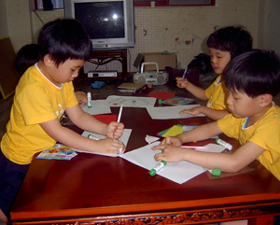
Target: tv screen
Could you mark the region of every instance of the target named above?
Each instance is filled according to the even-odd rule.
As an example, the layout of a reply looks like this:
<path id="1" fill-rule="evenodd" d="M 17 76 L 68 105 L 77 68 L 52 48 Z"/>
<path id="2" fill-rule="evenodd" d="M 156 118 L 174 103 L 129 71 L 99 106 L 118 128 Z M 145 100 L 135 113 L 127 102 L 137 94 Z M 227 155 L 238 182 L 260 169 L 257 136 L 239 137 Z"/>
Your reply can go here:
<path id="1" fill-rule="evenodd" d="M 65 17 L 74 18 L 78 20 L 83 24 L 89 35 L 91 39 L 92 43 L 93 50 L 106 49 L 123 49 L 127 48 L 134 47 L 134 19 L 133 0 L 69 0 L 65 0 Z"/>

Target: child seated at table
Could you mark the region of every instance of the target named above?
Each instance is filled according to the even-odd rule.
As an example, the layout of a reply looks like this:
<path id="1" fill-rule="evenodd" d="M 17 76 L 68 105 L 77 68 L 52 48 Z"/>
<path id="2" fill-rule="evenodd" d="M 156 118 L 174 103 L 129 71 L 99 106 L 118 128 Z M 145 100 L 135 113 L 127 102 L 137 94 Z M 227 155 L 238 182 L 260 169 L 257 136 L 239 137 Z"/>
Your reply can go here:
<path id="1" fill-rule="evenodd" d="M 280 179 L 280 114 L 280 108 L 272 101 L 274 96 L 280 91 L 280 61 L 277 55 L 271 52 L 260 50 L 254 50 L 242 54 L 233 59 L 226 70 L 225 84 L 228 92 L 227 99 L 228 106 L 232 113 L 217 121 L 202 125 L 190 131 L 178 135 L 174 137 L 166 137 L 159 146 L 154 147 L 154 149 L 162 149 L 162 153 L 155 154 L 155 160 L 164 160 L 170 162 L 178 162 L 184 160 L 197 164 L 210 169 L 216 168 L 226 172 L 236 173 L 256 159 L 274 175 L 279 181 Z M 184 143 L 203 140 L 222 133 L 238 140 L 241 146 L 231 154 L 202 152 L 189 149 L 179 148 Z"/>
<path id="2" fill-rule="evenodd" d="M 189 109 L 182 110 L 180 113 L 187 113 L 195 115 L 202 113 L 214 120 L 218 120 L 228 114 L 228 109 L 226 105 L 225 94 L 225 88 L 222 76 L 224 76 L 224 72 L 226 68 L 230 61 L 240 54 L 252 50 L 252 37 L 248 31 L 241 27 L 228 26 L 220 29 L 212 33 L 207 40 L 207 44 L 211 58 L 211 64 L 215 73 L 220 74 L 212 84 L 205 90 L 189 82 L 187 78 L 183 78 L 179 77 L 176 77 L 177 87 L 184 88 L 195 96 L 199 99 L 208 101 L 206 106 L 200 106 Z"/>
<path id="3" fill-rule="evenodd" d="M 27 69 L 31 66 L 32 66 L 39 61 L 39 46 L 36 44 L 28 44 L 24 46 L 18 51 L 14 65 L 15 68 L 20 76 L 22 76 Z M 79 102 L 87 104 L 88 101 L 86 93 L 81 91 L 76 91 L 75 94 Z"/>
<path id="4" fill-rule="evenodd" d="M 90 56 L 91 50 L 91 42 L 89 37 L 85 30 L 77 20 L 71 19 L 58 19 L 44 25 L 40 32 L 38 39 L 40 61 L 25 71 L 16 88 L 13 105 L 11 110 L 10 119 L 7 125 L 7 131 L 4 135 L 1 142 L 0 161 L 0 221 L 6 221 L 13 202 L 23 180 L 29 165 L 34 155 L 42 150 L 49 149 L 54 146 L 57 141 L 66 145 L 74 148 L 92 152 L 98 152 L 114 154 L 119 153 L 119 148 L 125 150 L 124 144 L 118 140 L 122 135 L 124 127 L 122 123 L 113 122 L 106 124 L 96 119 L 92 116 L 82 111 L 75 96 L 72 80 L 78 76 L 80 68 L 84 65 L 86 59 Z M 83 130 L 102 134 L 108 136 L 108 139 L 96 140 L 84 137 L 60 124 L 60 117 L 64 114 L 64 110 L 75 125 Z"/>

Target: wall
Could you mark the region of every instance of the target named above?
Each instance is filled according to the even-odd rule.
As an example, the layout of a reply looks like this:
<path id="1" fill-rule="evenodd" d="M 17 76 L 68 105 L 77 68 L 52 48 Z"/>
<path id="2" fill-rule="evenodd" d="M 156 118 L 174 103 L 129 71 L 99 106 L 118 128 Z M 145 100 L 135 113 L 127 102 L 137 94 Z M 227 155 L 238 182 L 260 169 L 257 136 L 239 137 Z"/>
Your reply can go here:
<path id="1" fill-rule="evenodd" d="M 268 31 L 278 32 L 277 35 L 279 37 L 279 31 L 270 25 L 272 16 L 280 12 L 276 8 L 270 5 L 271 3 L 279 5 L 280 0 L 269 0 L 265 1 L 259 0 L 217 0 L 217 6 L 207 7 L 135 7 L 136 40 L 136 44 L 135 48 L 129 50 L 129 71 L 138 71 L 132 64 L 138 52 L 158 52 L 167 51 L 176 53 L 178 57 L 178 63 L 177 68 L 185 68 L 194 56 L 202 52 L 208 52 L 205 42 L 210 33 L 223 26 L 243 24 L 250 31 L 254 39 L 254 48 L 260 44 L 265 47 L 272 44 L 267 37 L 263 37 L 264 31 Z M 29 4 L 33 0 L 5 0 L 0 2 L 0 7 L 6 3 L 6 8 L 8 33 L 16 50 L 26 44 L 33 42 L 35 43 L 40 29 L 44 23 L 64 16 L 64 10 L 44 11 L 37 11 L 37 15 L 29 8 Z M 259 16 L 263 16 L 263 6 L 264 2 L 270 2 L 265 4 L 267 10 L 272 10 L 272 13 L 268 11 L 265 15 L 267 22 L 259 25 L 260 20 Z M 7 33 L 7 29 L 0 21 L 0 32 Z M 107 69 L 112 69 L 108 64 L 105 68 L 99 67 L 98 70 Z M 120 65 L 116 62 L 117 65 L 112 64 L 113 69 L 116 66 L 120 69 Z M 265 29 L 260 26 L 266 26 Z M 266 35 L 272 33 L 266 32 Z M 1 14 L 1 18 L 5 14 Z M 279 42 L 277 37 L 277 40 L 272 40 Z M 276 46 L 268 46 L 273 48 Z"/>
<path id="2" fill-rule="evenodd" d="M 167 51 L 176 53 L 178 58 L 178 68 L 185 68 L 187 64 L 191 61 L 194 56 L 202 52 L 208 53 L 208 48 L 204 45 L 207 38 L 214 30 L 224 26 L 233 25 L 243 25 L 249 30 L 253 37 L 256 44 L 257 42 L 258 26 L 259 0 L 217 0 L 217 6 L 211 7 L 159 7 L 151 8 L 137 7 L 135 11 L 136 16 L 136 41 L 137 43 L 135 49 L 131 50 L 132 58 L 139 52 Z"/>
<path id="3" fill-rule="evenodd" d="M 9 36 L 14 48 L 16 52 L 24 45 L 31 42 L 32 38 L 31 27 L 30 13 L 29 6 L 29 0 L 1 0 L 0 7 L 1 5 L 1 13 L 0 32 L 1 36 Z"/>
<path id="4" fill-rule="evenodd" d="M 260 10 L 261 8 L 259 15 L 260 15 L 259 22 L 259 40 L 258 44 L 259 48 L 267 49 L 269 50 L 273 50 L 278 54 L 280 55 L 280 38 L 279 40 L 280 34 L 279 24 L 280 18 L 280 1 L 278 0 L 269 0 L 265 1 L 261 1 Z"/>
<path id="5" fill-rule="evenodd" d="M 6 2 L 4 1 L 0 1 L 0 38 L 3 37 L 8 36 L 8 28 L 7 17 L 6 6 Z"/>

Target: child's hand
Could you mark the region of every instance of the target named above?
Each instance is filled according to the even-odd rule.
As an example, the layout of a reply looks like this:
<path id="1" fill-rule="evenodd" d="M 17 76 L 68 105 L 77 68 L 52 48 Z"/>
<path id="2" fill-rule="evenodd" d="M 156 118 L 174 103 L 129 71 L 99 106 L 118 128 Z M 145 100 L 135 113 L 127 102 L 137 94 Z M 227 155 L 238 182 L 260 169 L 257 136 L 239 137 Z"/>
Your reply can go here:
<path id="1" fill-rule="evenodd" d="M 162 151 L 161 153 L 157 153 L 154 157 L 156 161 L 163 160 L 169 162 L 179 162 L 184 160 L 184 154 L 186 151 L 187 150 L 179 147 L 176 147 L 168 145 L 160 145 L 158 146 L 153 147 L 153 149 L 157 149 L 157 150 L 161 149 Z"/>
<path id="2" fill-rule="evenodd" d="M 189 82 L 188 79 L 184 78 L 184 79 L 180 77 L 176 77 L 176 79 L 177 87 L 182 88 L 186 88 Z"/>
<path id="3" fill-rule="evenodd" d="M 125 145 L 120 141 L 115 139 L 109 138 L 105 138 L 107 139 L 104 139 L 96 141 L 96 150 L 97 148 L 99 153 L 100 152 L 108 154 L 118 154 L 120 153 L 120 149 L 122 150 L 122 154 L 125 150 Z M 102 151 L 99 151 L 100 150 Z"/>
<path id="4" fill-rule="evenodd" d="M 118 139 L 122 136 L 124 129 L 124 124 L 122 123 L 118 123 L 113 121 L 112 123 L 111 121 L 111 123 L 107 125 L 106 130 L 106 135 L 110 138 Z"/>
<path id="5" fill-rule="evenodd" d="M 88 103 L 87 94 L 84 92 L 79 91 L 75 92 L 77 100 L 80 102 L 87 104 Z"/>
<path id="6" fill-rule="evenodd" d="M 190 109 L 185 109 L 180 111 L 179 114 L 188 113 L 192 115 L 196 115 L 200 113 L 203 113 L 203 108 L 206 106 L 197 106 L 199 107 L 195 107 Z"/>
<path id="7" fill-rule="evenodd" d="M 169 137 L 171 136 L 167 137 L 164 139 L 162 141 L 160 145 L 168 145 L 177 146 L 181 146 L 182 144 L 181 140 L 175 136 L 176 137 Z"/>

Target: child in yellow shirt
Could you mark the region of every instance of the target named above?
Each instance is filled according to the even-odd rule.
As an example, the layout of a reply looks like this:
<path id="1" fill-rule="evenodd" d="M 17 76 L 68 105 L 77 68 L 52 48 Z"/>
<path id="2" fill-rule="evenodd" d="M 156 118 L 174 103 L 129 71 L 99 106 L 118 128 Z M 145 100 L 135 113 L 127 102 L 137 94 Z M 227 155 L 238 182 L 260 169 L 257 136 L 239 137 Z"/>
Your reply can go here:
<path id="1" fill-rule="evenodd" d="M 273 103 L 273 98 L 280 90 L 280 59 L 273 53 L 260 50 L 254 50 L 240 55 L 233 59 L 226 70 L 225 83 L 228 92 L 227 99 L 228 106 L 232 113 L 217 121 L 200 126 L 192 130 L 174 137 L 168 137 L 162 141 L 159 146 L 154 147 L 154 149 L 163 149 L 162 153 L 156 154 L 154 159 L 176 162 L 184 160 L 197 164 L 210 169 L 217 168 L 227 172 L 237 172 L 256 159 L 264 166 L 280 181 L 280 108 Z M 231 154 L 223 153 L 210 153 L 180 148 L 183 143 L 207 139 L 222 133 L 238 140 L 241 146 Z"/>
<path id="2" fill-rule="evenodd" d="M 24 46 L 18 51 L 18 52 L 14 65 L 19 75 L 22 76 L 27 69 L 31 66 L 32 66 L 39 61 L 39 46 L 36 44 L 28 44 Z M 81 91 L 76 91 L 75 94 L 79 102 L 87 104 L 87 100 L 88 101 L 86 93 Z"/>
<path id="3" fill-rule="evenodd" d="M 220 29 L 211 34 L 207 40 L 207 44 L 211 58 L 211 64 L 215 73 L 220 74 L 212 84 L 205 90 L 199 87 L 194 85 L 186 78 L 176 77 L 177 85 L 180 88 L 184 88 L 195 96 L 199 99 L 208 101 L 206 106 L 200 106 L 190 109 L 183 110 L 179 113 L 189 113 L 193 115 L 197 114 L 202 113 L 214 120 L 220 119 L 221 118 L 228 114 L 228 109 L 226 105 L 225 96 L 225 88 L 224 83 L 222 80 L 222 75 L 230 61 L 240 54 L 248 51 L 252 49 L 252 38 L 249 32 L 245 30 L 241 27 L 237 27 L 229 26 Z"/>
<path id="4" fill-rule="evenodd" d="M 21 78 L 15 92 L 14 100 L 10 116 L 10 120 L 7 125 L 7 131 L 4 135 L 1 142 L 0 161 L 0 221 L 7 222 L 12 204 L 34 154 L 46 149 L 52 148 L 57 141 L 71 147 L 88 151 L 114 154 L 119 153 L 119 149 L 125 150 L 124 144 L 118 140 L 122 135 L 124 127 L 123 123 L 112 122 L 108 125 L 98 120 L 81 110 L 76 97 L 72 81 L 78 76 L 80 68 L 85 64 L 85 60 L 90 56 L 91 50 L 91 42 L 89 37 L 85 30 L 77 20 L 71 19 L 58 19 L 44 25 L 40 32 L 38 39 L 39 51 L 39 62 L 27 69 Z M 64 112 L 64 110 L 75 125 L 83 130 L 97 133 L 108 136 L 107 139 L 99 140 L 95 140 L 84 137 L 60 124 L 60 119 Z"/>

